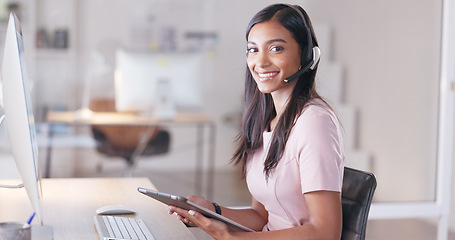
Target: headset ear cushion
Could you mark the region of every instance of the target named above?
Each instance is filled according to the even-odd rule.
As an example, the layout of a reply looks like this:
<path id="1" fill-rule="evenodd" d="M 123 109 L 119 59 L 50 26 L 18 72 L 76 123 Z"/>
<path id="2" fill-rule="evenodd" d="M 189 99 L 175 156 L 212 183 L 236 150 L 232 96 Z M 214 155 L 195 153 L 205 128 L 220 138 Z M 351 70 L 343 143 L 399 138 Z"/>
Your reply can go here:
<path id="1" fill-rule="evenodd" d="M 319 47 L 315 46 L 315 48 L 314 46 L 312 50 L 313 52 L 313 62 L 311 66 L 310 67 L 311 70 L 314 70 L 315 67 L 319 61 L 320 60 L 321 52 Z"/>

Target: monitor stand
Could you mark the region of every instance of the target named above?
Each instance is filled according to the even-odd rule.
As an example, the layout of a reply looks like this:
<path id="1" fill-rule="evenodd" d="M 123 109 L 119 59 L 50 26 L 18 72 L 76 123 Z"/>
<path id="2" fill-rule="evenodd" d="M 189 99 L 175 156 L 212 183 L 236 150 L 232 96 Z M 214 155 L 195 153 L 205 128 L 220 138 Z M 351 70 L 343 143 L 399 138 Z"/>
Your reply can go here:
<path id="1" fill-rule="evenodd" d="M 173 101 L 171 85 L 170 81 L 167 79 L 160 79 L 158 82 L 156 95 L 157 97 L 157 102 L 155 108 L 153 112 L 154 116 L 155 116 L 161 119 L 174 119 L 176 114 L 175 106 Z"/>
<path id="2" fill-rule="evenodd" d="M 54 238 L 54 234 L 53 227 L 48 225 L 40 226 L 42 225 L 38 225 L 34 224 L 36 225 L 32 225 L 32 239 L 35 240 L 53 240 Z"/>

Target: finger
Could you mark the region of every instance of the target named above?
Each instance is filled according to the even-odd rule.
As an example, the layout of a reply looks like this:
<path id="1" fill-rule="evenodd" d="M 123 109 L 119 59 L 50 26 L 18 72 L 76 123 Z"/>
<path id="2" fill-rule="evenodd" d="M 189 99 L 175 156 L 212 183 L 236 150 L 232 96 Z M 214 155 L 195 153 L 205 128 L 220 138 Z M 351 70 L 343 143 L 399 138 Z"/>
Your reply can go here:
<path id="1" fill-rule="evenodd" d="M 192 222 L 197 225 L 199 224 L 197 223 L 201 220 L 197 220 L 198 216 L 200 219 L 200 217 L 204 218 L 202 215 L 192 210 L 187 210 L 175 207 L 172 207 L 172 211 L 173 211 L 177 213 L 179 217 L 181 217 L 185 219 L 188 219 L 186 220 Z M 181 218 L 180 220 L 182 220 Z"/>
<path id="2" fill-rule="evenodd" d="M 192 210 L 187 211 L 183 209 L 175 209 L 175 210 L 178 214 L 183 216 L 188 220 L 205 231 L 214 238 L 217 239 L 223 238 L 223 236 L 228 236 L 229 234 L 229 229 L 226 224 L 223 223 L 219 221 L 212 219 L 206 217 L 200 213 Z"/>
<path id="3" fill-rule="evenodd" d="M 175 214 L 177 216 L 178 220 L 182 221 L 191 226 L 197 226 L 191 220 L 186 218 L 187 214 L 188 216 L 188 211 L 174 206 L 168 206 L 169 210 L 169 212 Z"/>
<path id="4" fill-rule="evenodd" d="M 169 214 L 172 214 L 179 215 L 179 211 L 181 210 L 186 211 L 182 209 L 171 205 L 168 205 Z"/>
<path id="5" fill-rule="evenodd" d="M 169 206 L 169 211 L 170 211 L 177 214 L 178 215 L 185 217 L 188 215 L 188 210 L 187 210 L 173 206 Z"/>
<path id="6" fill-rule="evenodd" d="M 204 216 L 198 212 L 191 210 L 188 211 L 183 213 L 182 213 L 185 217 L 186 218 L 195 224 L 199 226 L 207 225 L 210 224 L 211 220 Z"/>
<path id="7" fill-rule="evenodd" d="M 199 227 L 208 233 L 213 237 L 217 240 L 218 238 L 214 236 L 222 236 L 228 233 L 228 229 L 227 225 L 219 221 L 212 219 L 206 217 L 200 213 L 192 210 L 188 210 L 188 215 L 192 217 L 186 217 L 192 221 Z"/>
<path id="8" fill-rule="evenodd" d="M 174 213 L 178 215 L 183 209 L 170 205 L 168 207 L 170 213 Z"/>
<path id="9" fill-rule="evenodd" d="M 175 207 L 171 205 L 168 205 L 169 214 L 174 214 L 175 213 L 174 209 Z"/>
<path id="10" fill-rule="evenodd" d="M 197 225 L 190 221 L 190 220 L 186 218 L 182 221 L 188 226 L 195 227 L 197 227 Z"/>

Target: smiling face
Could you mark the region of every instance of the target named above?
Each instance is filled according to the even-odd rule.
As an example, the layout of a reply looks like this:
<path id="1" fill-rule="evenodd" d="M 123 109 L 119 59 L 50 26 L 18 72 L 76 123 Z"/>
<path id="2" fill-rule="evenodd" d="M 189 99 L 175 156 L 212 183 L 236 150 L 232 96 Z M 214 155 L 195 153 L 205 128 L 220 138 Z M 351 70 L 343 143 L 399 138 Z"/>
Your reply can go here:
<path id="1" fill-rule="evenodd" d="M 248 43 L 247 47 L 248 55 L 247 59 L 248 67 L 257 84 L 259 90 L 264 93 L 272 93 L 272 95 L 282 94 L 290 95 L 294 86 L 297 81 L 293 81 L 285 84 L 284 79 L 292 75 L 298 71 L 300 66 L 300 48 L 290 32 L 278 22 L 274 19 L 254 25 L 248 35 Z"/>

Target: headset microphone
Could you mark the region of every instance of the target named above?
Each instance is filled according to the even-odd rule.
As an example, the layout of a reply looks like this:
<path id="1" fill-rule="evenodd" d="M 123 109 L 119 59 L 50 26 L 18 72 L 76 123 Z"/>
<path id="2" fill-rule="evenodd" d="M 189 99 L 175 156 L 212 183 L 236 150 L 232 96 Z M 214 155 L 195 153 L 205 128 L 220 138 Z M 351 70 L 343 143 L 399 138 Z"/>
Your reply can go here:
<path id="1" fill-rule="evenodd" d="M 320 49 L 316 46 L 317 47 L 313 47 L 313 58 L 305 67 L 301 68 L 294 74 L 289 77 L 285 78 L 284 81 L 285 83 L 289 83 L 289 82 L 294 80 L 298 78 L 304 73 L 309 70 L 313 70 L 319 61 L 321 53 Z"/>
<path id="2" fill-rule="evenodd" d="M 307 67 L 303 68 L 302 68 L 299 70 L 294 74 L 289 77 L 285 78 L 284 81 L 286 83 L 288 83 L 298 78 L 304 73 L 308 70 L 308 69 L 309 64 Z"/>

